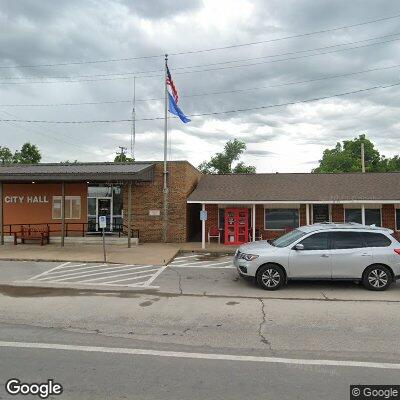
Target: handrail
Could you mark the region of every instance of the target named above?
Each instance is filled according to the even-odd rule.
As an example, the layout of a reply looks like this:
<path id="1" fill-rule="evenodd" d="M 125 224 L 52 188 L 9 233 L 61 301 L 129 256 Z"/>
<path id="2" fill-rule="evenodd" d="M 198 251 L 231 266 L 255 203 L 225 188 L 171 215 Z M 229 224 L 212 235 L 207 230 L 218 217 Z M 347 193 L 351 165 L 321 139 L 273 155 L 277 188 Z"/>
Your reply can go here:
<path id="1" fill-rule="evenodd" d="M 6 236 L 13 236 L 15 232 L 19 232 L 24 228 L 28 229 L 32 229 L 36 227 L 46 227 L 46 231 L 50 233 L 57 233 L 61 234 L 62 230 L 62 222 L 52 222 L 50 223 L 33 223 L 3 224 L 3 234 Z M 89 222 L 65 222 L 65 237 L 68 237 L 69 234 L 79 232 L 83 238 L 85 236 L 89 233 L 101 233 L 101 231 L 88 231 L 89 225 L 94 225 Z M 121 224 L 113 224 L 113 231 L 107 231 L 107 233 L 117 233 L 120 238 L 122 234 L 123 235 L 127 235 L 128 226 Z M 131 237 L 139 239 L 139 229 L 131 229 Z"/>

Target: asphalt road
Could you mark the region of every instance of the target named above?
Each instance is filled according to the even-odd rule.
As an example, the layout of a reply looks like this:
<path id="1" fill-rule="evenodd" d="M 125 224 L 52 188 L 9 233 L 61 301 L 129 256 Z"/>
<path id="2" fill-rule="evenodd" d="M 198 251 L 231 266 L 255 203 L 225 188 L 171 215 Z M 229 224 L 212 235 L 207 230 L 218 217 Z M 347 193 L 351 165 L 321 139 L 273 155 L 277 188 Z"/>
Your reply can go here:
<path id="1" fill-rule="evenodd" d="M 250 283 L 238 280 L 234 270 L 227 268 L 198 269 L 173 266 L 172 270 L 167 269 L 154 282 L 160 288 L 134 291 L 102 291 L 65 288 L 20 288 L 0 287 L 0 398 L 15 398 L 4 393 L 4 382 L 13 377 L 29 382 L 42 382 L 52 377 L 65 387 L 61 399 L 266 399 L 349 399 L 349 384 L 400 384 L 400 342 L 399 338 L 400 316 L 400 299 L 397 286 L 391 290 L 388 297 L 375 296 L 352 284 L 303 284 L 290 287 L 280 293 L 280 298 L 261 297 L 265 293 Z M 30 270 L 28 265 L 24 265 L 24 273 Z"/>
<path id="2" fill-rule="evenodd" d="M 399 382 L 399 370 L 385 370 L 370 368 L 294 365 L 273 364 L 242 361 L 227 361 L 146 355 L 133 355 L 64 350 L 22 349 L 12 348 L 0 348 L 0 377 L 4 381 L 15 376 L 25 382 L 41 382 L 53 378 L 63 386 L 64 392 L 59 398 L 64 399 L 159 399 L 167 400 L 192 399 L 288 399 L 349 399 L 349 384 L 374 384 Z M 12 336 L 20 341 L 25 337 L 56 338 L 59 343 L 88 343 L 92 346 L 106 347 L 110 352 L 115 348 L 143 348 L 143 343 L 125 339 L 60 331 L 56 332 L 38 328 L 3 325 L 1 331 L 1 341 Z M 179 345 L 169 345 L 168 349 L 179 353 L 183 348 Z M 4 386 L 0 387 L 0 398 L 14 398 L 5 393 Z"/>

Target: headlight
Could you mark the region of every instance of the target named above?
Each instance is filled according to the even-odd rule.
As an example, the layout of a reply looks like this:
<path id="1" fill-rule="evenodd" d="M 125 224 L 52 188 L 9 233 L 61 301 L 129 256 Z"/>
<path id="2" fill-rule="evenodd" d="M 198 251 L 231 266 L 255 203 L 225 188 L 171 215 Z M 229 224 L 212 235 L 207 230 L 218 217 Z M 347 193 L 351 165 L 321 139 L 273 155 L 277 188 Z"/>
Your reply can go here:
<path id="1" fill-rule="evenodd" d="M 259 257 L 258 255 L 248 254 L 242 253 L 240 258 L 241 258 L 247 261 L 251 261 Z"/>

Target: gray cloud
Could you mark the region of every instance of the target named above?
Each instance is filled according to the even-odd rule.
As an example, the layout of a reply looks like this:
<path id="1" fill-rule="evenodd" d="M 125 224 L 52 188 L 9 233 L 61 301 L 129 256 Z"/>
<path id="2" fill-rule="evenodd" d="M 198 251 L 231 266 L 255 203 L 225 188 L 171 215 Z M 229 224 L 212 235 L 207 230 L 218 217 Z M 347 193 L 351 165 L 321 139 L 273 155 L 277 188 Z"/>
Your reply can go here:
<path id="1" fill-rule="evenodd" d="M 284 1 L 239 0 L 234 8 L 227 2 L 144 0 L 20 1 L 0 0 L 0 66 L 47 64 L 86 60 L 115 59 L 175 52 L 269 39 L 351 24 L 396 14 L 398 6 L 396 1 L 317 2 L 309 0 Z M 193 73 L 193 68 L 182 70 L 183 66 L 192 66 L 288 53 L 398 33 L 398 19 L 294 39 L 199 54 L 171 56 L 169 65 L 180 94 L 180 106 L 189 115 L 251 108 L 320 97 L 373 86 L 389 84 L 400 81 L 400 67 L 339 78 L 276 86 L 398 64 L 399 41 L 334 53 L 288 60 L 290 55 L 266 58 L 255 65 Z M 268 169 L 308 171 L 321 156 L 324 148 L 366 132 L 376 143 L 383 154 L 392 155 L 397 152 L 399 124 L 400 86 L 316 102 L 194 118 L 188 126 L 171 119 L 173 157 L 189 159 L 195 165 L 222 148 L 225 141 L 237 137 L 247 142 L 246 162 L 257 165 L 260 171 Z M 163 57 L 137 60 L 49 67 L 0 69 L 0 117 L 49 120 L 130 119 L 132 104 L 126 103 L 49 107 L 5 107 L 1 104 L 45 104 L 131 100 L 133 93 L 133 80 L 114 77 L 88 82 L 69 83 L 62 79 L 55 83 L 4 85 L 6 78 L 32 77 L 42 81 L 51 76 L 73 76 L 163 70 Z M 46 161 L 70 159 L 89 160 L 112 159 L 119 145 L 129 146 L 130 123 L 67 125 L 0 123 L 1 144 L 16 148 L 28 140 L 40 145 Z M 163 120 L 139 121 L 144 118 L 163 117 L 163 101 L 137 101 L 137 144 L 135 154 L 138 159 L 162 158 Z M 157 72 L 136 79 L 136 97 L 141 100 L 163 98 L 163 77 Z M 214 95 L 192 96 L 203 93 L 244 89 L 257 89 Z M 265 164 L 265 158 L 272 159 L 271 166 Z M 217 68 L 199 66 L 195 70 Z M 226 67 L 246 62 L 224 64 Z"/>

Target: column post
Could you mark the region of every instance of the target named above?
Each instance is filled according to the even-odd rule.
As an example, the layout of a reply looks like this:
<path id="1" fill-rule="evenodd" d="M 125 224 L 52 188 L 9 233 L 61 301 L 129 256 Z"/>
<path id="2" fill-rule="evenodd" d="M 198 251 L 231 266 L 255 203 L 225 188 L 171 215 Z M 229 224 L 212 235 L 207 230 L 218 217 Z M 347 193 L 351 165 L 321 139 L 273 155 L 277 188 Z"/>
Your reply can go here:
<path id="1" fill-rule="evenodd" d="M 256 206 L 257 205 L 253 204 L 252 211 L 252 241 L 254 242 L 256 238 L 255 239 L 256 229 Z"/>
<path id="2" fill-rule="evenodd" d="M 64 247 L 65 241 L 65 183 L 63 180 L 61 187 L 61 232 L 61 247 Z"/>
<path id="3" fill-rule="evenodd" d="M 362 204 L 361 213 L 362 225 L 365 225 L 365 204 Z"/>
<path id="4" fill-rule="evenodd" d="M 306 225 L 310 225 L 310 213 L 309 204 L 307 203 L 305 204 L 306 208 Z"/>
<path id="5" fill-rule="evenodd" d="M 131 221 L 132 207 L 132 185 L 131 180 L 128 185 L 128 213 L 127 211 L 128 218 L 128 222 L 127 226 L 128 232 L 127 231 L 128 243 L 128 248 L 132 247 L 131 246 L 131 231 L 132 225 Z"/>
<path id="6" fill-rule="evenodd" d="M 206 222 L 203 218 L 202 221 L 202 249 L 205 249 L 206 247 L 206 241 L 205 243 L 206 237 Z M 205 211 L 205 205 L 206 204 L 202 203 L 202 211 Z"/>
<path id="7" fill-rule="evenodd" d="M 0 182 L 0 244 L 3 245 L 4 245 L 4 232 L 3 227 L 4 229 L 3 218 L 3 184 L 4 183 Z"/>

